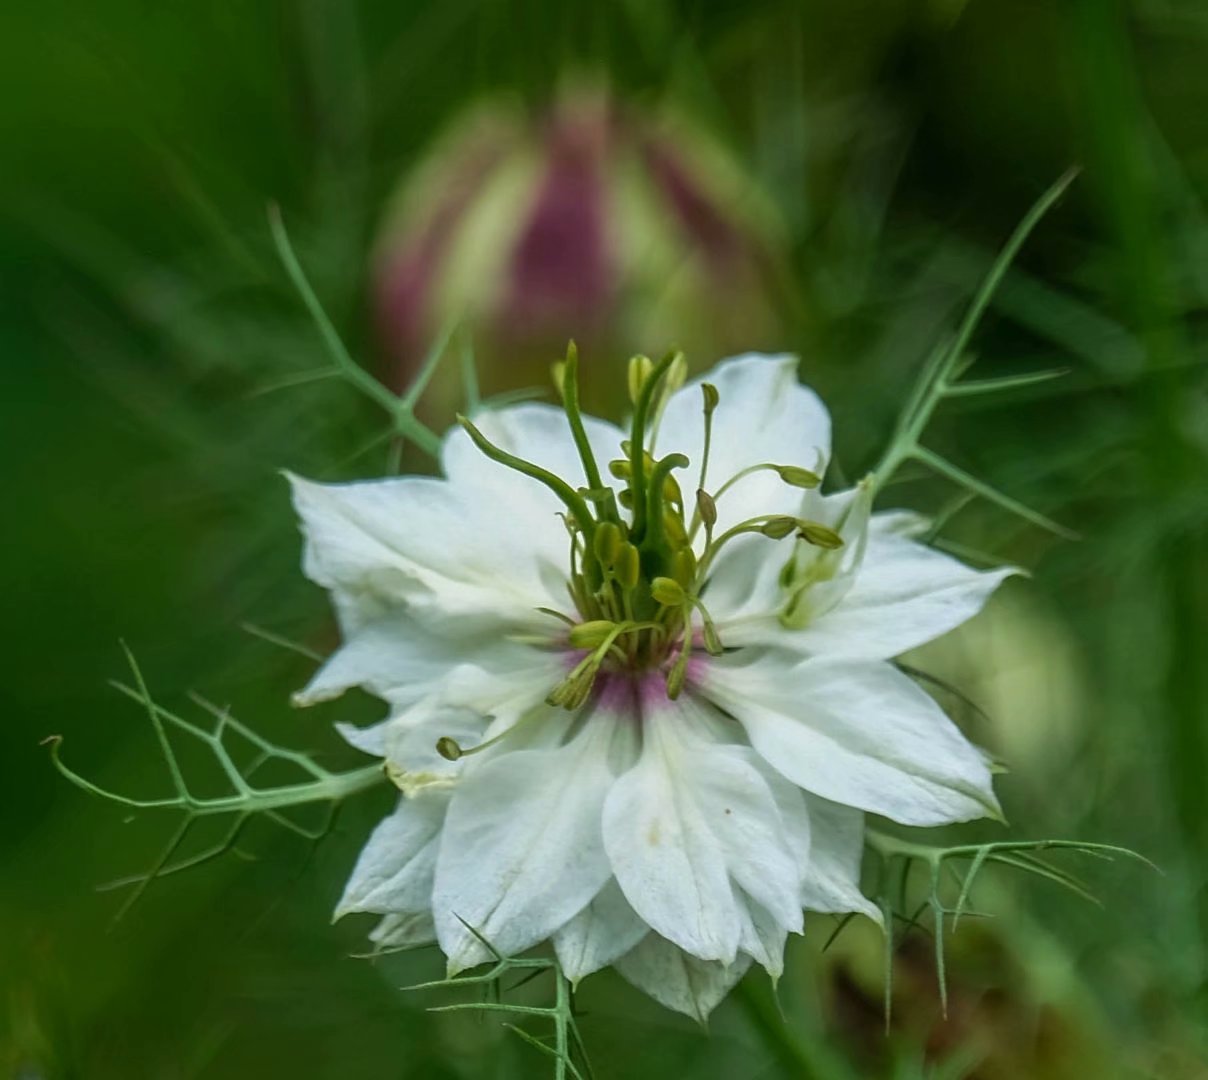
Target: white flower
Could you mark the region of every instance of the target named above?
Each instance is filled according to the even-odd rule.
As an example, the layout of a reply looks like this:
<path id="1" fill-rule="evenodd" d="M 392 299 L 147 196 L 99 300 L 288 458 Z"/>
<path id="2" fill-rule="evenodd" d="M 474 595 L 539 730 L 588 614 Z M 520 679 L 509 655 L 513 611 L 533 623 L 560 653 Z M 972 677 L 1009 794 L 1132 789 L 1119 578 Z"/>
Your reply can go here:
<path id="1" fill-rule="evenodd" d="M 749 355 L 722 363 L 706 382 L 667 392 L 666 363 L 644 376 L 632 432 L 579 414 L 572 370 L 565 410 L 531 403 L 484 414 L 443 442 L 443 479 L 414 477 L 340 485 L 292 481 L 306 537 L 305 572 L 331 592 L 346 642 L 296 698 L 307 705 L 361 685 L 390 704 L 390 718 L 372 728 L 344 730 L 352 744 L 383 758 L 403 797 L 365 846 L 337 912 L 381 913 L 374 939 L 386 945 L 438 940 L 453 973 L 488 959 L 471 926 L 508 955 L 549 940 L 573 981 L 611 964 L 660 1003 L 703 1018 L 754 961 L 779 975 L 786 935 L 802 929 L 802 910 L 878 914 L 858 888 L 865 811 L 911 825 L 934 825 L 998 813 L 987 759 L 891 659 L 971 618 L 1008 571 L 977 572 L 917 542 L 918 521 L 906 514 L 870 514 L 872 483 L 823 497 L 816 484 L 830 457 L 830 421 L 817 396 L 797 382 L 794 358 Z M 694 499 L 705 454 L 707 414 L 711 425 L 704 498 Z"/>

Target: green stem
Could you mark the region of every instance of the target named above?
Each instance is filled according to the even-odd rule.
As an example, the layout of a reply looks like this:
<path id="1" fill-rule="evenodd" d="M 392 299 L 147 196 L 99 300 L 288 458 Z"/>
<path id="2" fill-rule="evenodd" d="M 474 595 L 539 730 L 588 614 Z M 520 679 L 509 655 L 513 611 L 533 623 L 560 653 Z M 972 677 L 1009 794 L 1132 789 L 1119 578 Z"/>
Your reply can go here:
<path id="1" fill-rule="evenodd" d="M 431 456 L 439 456 L 441 441 L 438 435 L 413 416 L 410 400 L 399 398 L 355 361 L 348 351 L 313 289 L 301 266 L 284 225 L 279 207 L 272 205 L 268 214 L 271 233 L 280 259 L 293 285 L 308 311 L 339 374 L 390 414 L 394 430 L 406 437 Z"/>
<path id="2" fill-rule="evenodd" d="M 739 985 L 735 995 L 752 1024 L 785 1068 L 785 1074 L 799 1080 L 836 1080 L 847 1075 L 833 1059 L 825 1061 L 789 1029 L 778 1011 L 774 999 L 760 990 L 752 979 L 746 978 Z"/>

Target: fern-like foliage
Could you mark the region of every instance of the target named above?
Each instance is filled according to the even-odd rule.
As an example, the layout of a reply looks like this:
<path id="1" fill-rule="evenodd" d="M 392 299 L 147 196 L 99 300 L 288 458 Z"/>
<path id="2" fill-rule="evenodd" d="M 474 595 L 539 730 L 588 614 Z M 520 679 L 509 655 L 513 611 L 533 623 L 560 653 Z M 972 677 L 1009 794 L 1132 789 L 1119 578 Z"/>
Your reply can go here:
<path id="1" fill-rule="evenodd" d="M 159 798 L 137 798 L 103 788 L 68 766 L 61 757 L 62 736 L 55 735 L 46 739 L 55 768 L 72 783 L 90 794 L 129 808 L 179 811 L 182 818 L 155 862 L 146 871 L 111 882 L 108 888 L 131 887 L 131 891 L 116 915 L 120 919 L 155 880 L 202 864 L 232 849 L 249 820 L 258 814 L 313 843 L 328 833 L 341 800 L 382 782 L 384 775 L 378 764 L 346 772 L 332 772 L 320 766 L 307 755 L 276 745 L 233 717 L 230 712 L 194 695 L 194 702 L 213 719 L 208 726 L 192 722 L 164 708 L 153 699 L 133 654 L 123 646 L 134 684 L 114 683 L 115 688 L 144 707 L 162 754 L 173 793 Z M 199 796 L 190 788 L 168 731 L 175 730 L 209 749 L 231 788 L 227 795 Z M 186 857 L 175 858 L 196 823 L 212 816 L 230 819 L 218 842 Z M 307 778 L 293 784 L 259 787 L 252 782 L 256 773 L 272 761 L 292 766 Z M 317 826 L 304 825 L 285 813 L 290 807 L 326 803 L 326 818 Z M 255 756 L 241 768 L 233 759 L 227 741 L 232 734 L 252 746 Z"/>
<path id="2" fill-rule="evenodd" d="M 932 351 L 904 406 L 887 449 L 873 472 L 876 484 L 882 488 L 905 462 L 915 462 L 962 487 L 969 497 L 982 497 L 1027 521 L 1069 540 L 1077 537 L 1071 530 L 986 483 L 925 445 L 922 439 L 938 406 L 946 400 L 995 393 L 1034 385 L 1066 374 L 1064 370 L 1043 371 L 1001 378 L 961 381 L 971 362 L 967 354 L 968 345 L 990 302 L 1027 237 L 1071 184 L 1077 172 L 1070 170 L 1045 192 L 1020 222 L 996 258 L 952 337 L 943 341 Z"/>
<path id="3" fill-rule="evenodd" d="M 542 1053 L 553 1059 L 554 1080 L 591 1080 L 592 1071 L 576 1020 L 571 986 L 555 959 L 544 957 L 513 958 L 503 954 L 475 928 L 461 920 L 466 927 L 490 953 L 493 962 L 480 974 L 461 975 L 406 987 L 412 991 L 440 989 L 475 988 L 483 993 L 481 1000 L 431 1007 L 428 1011 L 438 1013 L 489 1011 L 507 1016 L 545 1020 L 553 1025 L 552 1042 L 537 1037 L 516 1024 L 506 1021 L 502 1025 Z M 505 1002 L 502 996 L 546 972 L 552 973 L 555 990 L 553 1003 L 547 1007 Z M 504 980 L 510 976 L 519 976 L 517 981 L 505 989 Z"/>
<path id="4" fill-rule="evenodd" d="M 1005 867 L 1049 881 L 1092 903 L 1100 903 L 1085 883 L 1070 871 L 1040 856 L 1042 852 L 1078 854 L 1110 861 L 1120 857 L 1135 860 L 1155 869 L 1151 862 L 1130 849 L 1106 844 L 1067 840 L 1026 840 L 943 846 L 926 845 L 869 828 L 865 843 L 878 859 L 874 898 L 884 917 L 884 1008 L 887 1028 L 891 1019 L 894 952 L 903 935 L 929 922 L 934 944 L 934 955 L 942 1013 L 947 1016 L 946 942 L 948 934 L 956 932 L 961 918 L 983 914 L 971 908 L 972 890 L 982 871 L 989 865 Z M 910 882 L 918 866 L 925 870 L 922 900 L 914 900 Z M 842 921 L 832 936 L 832 942 L 847 923 Z"/>

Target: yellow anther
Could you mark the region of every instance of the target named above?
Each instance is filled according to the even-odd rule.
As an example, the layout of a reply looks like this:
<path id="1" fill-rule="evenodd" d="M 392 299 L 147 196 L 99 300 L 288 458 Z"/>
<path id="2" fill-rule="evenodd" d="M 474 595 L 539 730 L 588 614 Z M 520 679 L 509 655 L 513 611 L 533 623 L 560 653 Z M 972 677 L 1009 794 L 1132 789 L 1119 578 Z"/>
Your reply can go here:
<path id="1" fill-rule="evenodd" d="M 641 575 L 640 556 L 638 550 L 633 544 L 624 543 L 621 548 L 613 565 L 613 571 L 617 581 L 625 590 L 632 590 L 637 586 Z"/>
<path id="2" fill-rule="evenodd" d="M 592 620 L 575 625 L 568 633 L 569 644 L 574 648 L 596 648 L 612 635 L 614 635 L 618 625 L 611 620 Z"/>
<path id="3" fill-rule="evenodd" d="M 682 387 L 687 379 L 688 371 L 688 364 L 684 353 L 677 353 L 668 370 L 664 380 L 664 401 Z"/>
<path id="4" fill-rule="evenodd" d="M 597 526 L 593 539 L 593 550 L 596 557 L 602 566 L 610 568 L 615 564 L 625 540 L 623 532 L 620 526 L 611 522 L 602 522 Z"/>
<path id="5" fill-rule="evenodd" d="M 687 595 L 681 585 L 673 579 L 668 577 L 655 577 L 651 583 L 651 594 L 658 603 L 668 607 L 681 607 L 687 602 Z"/>
<path id="6" fill-rule="evenodd" d="M 770 519 L 759 527 L 759 532 L 766 537 L 777 540 L 785 538 L 797 529 L 800 524 L 796 518 L 785 516 L 778 516 Z"/>
<path id="7" fill-rule="evenodd" d="M 716 504 L 713 497 L 702 488 L 696 491 L 696 505 L 701 521 L 710 529 L 716 524 L 717 516 Z"/>
<path id="8" fill-rule="evenodd" d="M 701 388 L 704 401 L 704 410 L 707 415 L 712 413 L 717 407 L 720 400 L 720 395 L 715 385 L 708 383 L 702 383 Z"/>
<path id="9" fill-rule="evenodd" d="M 447 760 L 451 761 L 455 761 L 462 757 L 463 753 L 462 749 L 456 740 L 448 736 L 443 736 L 437 740 L 435 748 L 440 755 Z"/>
<path id="10" fill-rule="evenodd" d="M 666 682 L 666 689 L 668 697 L 673 701 L 681 695 L 686 678 L 687 665 L 678 660 L 668 674 Z"/>
<path id="11" fill-rule="evenodd" d="M 834 529 L 820 523 L 805 521 L 799 521 L 798 535 L 804 540 L 815 546 L 830 550 L 841 548 L 845 544 L 842 538 Z"/>
<path id="12" fill-rule="evenodd" d="M 687 543 L 687 534 L 682 517 L 679 513 L 671 510 L 664 510 L 662 520 L 664 534 L 674 548 Z"/>
<path id="13" fill-rule="evenodd" d="M 696 573 L 696 559 L 692 550 L 687 547 L 681 547 L 676 551 L 671 560 L 669 576 L 686 589 L 690 588 L 695 579 Z"/>
<path id="14" fill-rule="evenodd" d="M 821 482 L 821 477 L 816 473 L 810 470 L 795 466 L 773 466 L 782 481 L 794 487 L 809 489 L 817 488 Z"/>
<path id="15" fill-rule="evenodd" d="M 638 355 L 631 358 L 628 368 L 628 389 L 631 402 L 636 403 L 641 392 L 642 387 L 650 376 L 654 366 L 650 358 L 643 355 Z"/>

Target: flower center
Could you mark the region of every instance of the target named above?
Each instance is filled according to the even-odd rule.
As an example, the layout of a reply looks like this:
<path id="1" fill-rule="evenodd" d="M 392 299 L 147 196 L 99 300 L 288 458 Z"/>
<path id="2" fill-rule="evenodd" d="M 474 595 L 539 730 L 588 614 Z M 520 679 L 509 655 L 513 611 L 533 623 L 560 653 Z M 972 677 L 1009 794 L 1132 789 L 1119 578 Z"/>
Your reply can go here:
<path id="1" fill-rule="evenodd" d="M 579 406 L 577 355 L 572 343 L 565 363 L 557 366 L 555 378 L 588 485 L 577 489 L 561 478 L 490 443 L 468 419 L 458 419 L 485 455 L 546 485 L 563 501 L 570 548 L 568 586 L 578 619 L 551 610 L 546 613 L 570 625 L 561 641 L 582 655 L 546 700 L 574 711 L 587 700 L 601 673 L 630 676 L 658 674 L 665 682 L 667 695 L 674 699 L 682 692 L 692 652 L 701 648 L 716 656 L 724 650 L 723 642 L 702 599 L 719 551 L 734 538 L 751 532 L 777 541 L 793 535 L 810 545 L 836 550 L 844 541 L 827 525 L 784 514 L 757 515 L 714 535 L 718 500 L 743 477 L 760 470 L 773 470 L 791 487 L 814 488 L 821 477 L 807 468 L 766 463 L 745 468 L 711 493 L 706 489 L 713 416 L 721 398 L 715 386 L 702 383 L 704 444 L 694 500 L 689 507 L 674 473 L 692 465 L 681 452 L 657 458 L 652 453 L 659 420 L 669 397 L 682 386 L 687 369 L 681 353 L 670 353 L 658 365 L 641 356 L 630 362 L 630 387 L 634 410 L 629 439 L 620 443 L 621 457 L 607 463 L 610 475 L 625 485 L 618 491 L 605 484 L 587 438 Z"/>

